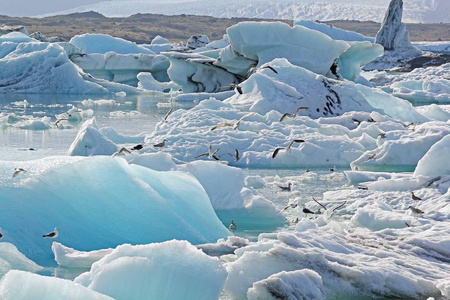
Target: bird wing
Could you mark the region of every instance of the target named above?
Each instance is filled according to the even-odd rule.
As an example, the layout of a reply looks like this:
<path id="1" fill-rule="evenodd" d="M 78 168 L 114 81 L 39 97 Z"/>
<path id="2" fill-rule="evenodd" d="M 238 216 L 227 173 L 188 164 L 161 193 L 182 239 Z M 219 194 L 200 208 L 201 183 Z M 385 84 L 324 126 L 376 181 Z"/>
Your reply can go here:
<path id="1" fill-rule="evenodd" d="M 243 119 L 256 114 L 255 112 L 252 112 L 248 113 L 241 117 L 238 122 L 242 121 Z"/>
<path id="2" fill-rule="evenodd" d="M 344 201 L 343 203 L 337 206 L 332 209 L 333 212 L 345 205 L 347 201 Z"/>
<path id="3" fill-rule="evenodd" d="M 248 78 L 251 73 L 256 70 L 258 69 L 255 67 L 251 67 L 247 72 L 245 75 L 245 78 Z"/>
<path id="4" fill-rule="evenodd" d="M 166 114 L 163 119 L 165 120 L 163 121 L 167 121 L 167 119 L 172 112 L 173 112 L 173 107 L 170 108 L 170 109 Z"/>
<path id="5" fill-rule="evenodd" d="M 53 232 L 43 235 L 43 237 L 54 237 L 55 236 L 55 232 Z"/>
<path id="6" fill-rule="evenodd" d="M 241 87 L 237 85 L 236 87 L 236 91 L 237 90 L 239 94 L 243 94 L 243 92 L 242 87 Z"/>
<path id="7" fill-rule="evenodd" d="M 213 152 L 212 152 L 211 156 L 213 156 L 217 154 L 217 152 L 221 149 L 219 148 L 217 149 Z"/>
<path id="8" fill-rule="evenodd" d="M 13 178 L 19 175 L 21 171 L 22 170 L 16 170 L 12 176 L 12 178 Z"/>
<path id="9" fill-rule="evenodd" d="M 239 153 L 238 149 L 235 149 L 235 160 L 238 161 L 240 159 L 239 154 Z"/>
<path id="10" fill-rule="evenodd" d="M 295 114 L 299 114 L 297 113 L 301 110 L 306 110 L 310 108 L 308 107 L 301 107 L 297 108 L 297 109 Z"/>
<path id="11" fill-rule="evenodd" d="M 119 151 L 119 153 L 126 153 L 130 154 L 131 152 L 127 149 L 124 147 L 122 147 Z"/>
<path id="12" fill-rule="evenodd" d="M 280 214 L 284 211 L 290 207 L 290 204 L 286 205 L 283 209 L 280 210 L 278 214 Z"/>
<path id="13" fill-rule="evenodd" d="M 285 114 L 284 113 L 282 117 L 281 117 L 279 122 L 281 122 L 288 116 L 292 117 L 293 115 L 294 114 L 286 113 Z"/>
<path id="14" fill-rule="evenodd" d="M 212 156 L 215 160 L 220 161 L 221 159 L 215 154 L 212 155 Z"/>
<path id="15" fill-rule="evenodd" d="M 272 158 L 275 158 L 280 150 L 285 149 L 284 147 L 278 147 L 278 149 L 277 147 L 273 153 Z"/>
<path id="16" fill-rule="evenodd" d="M 209 153 L 204 153 L 202 154 L 201 154 L 195 157 L 196 159 L 204 156 L 209 156 Z"/>
<path id="17" fill-rule="evenodd" d="M 227 122 L 223 122 L 221 123 L 216 125 L 209 130 L 212 131 L 219 128 L 226 126 L 232 126 L 236 125 L 233 123 Z"/>
<path id="18" fill-rule="evenodd" d="M 327 210 L 327 208 L 319 202 L 313 197 L 312 198 L 313 200 L 326 210 Z"/>
<path id="19" fill-rule="evenodd" d="M 302 143 L 306 141 L 299 139 L 295 139 L 297 140 L 292 140 L 289 144 L 287 148 L 288 149 L 295 143 Z"/>

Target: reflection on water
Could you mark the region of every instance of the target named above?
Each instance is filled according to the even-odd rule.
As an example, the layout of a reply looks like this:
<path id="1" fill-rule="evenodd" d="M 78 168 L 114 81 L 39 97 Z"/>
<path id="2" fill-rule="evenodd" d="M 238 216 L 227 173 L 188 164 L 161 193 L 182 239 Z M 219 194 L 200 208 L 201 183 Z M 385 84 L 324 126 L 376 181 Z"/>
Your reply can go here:
<path id="1" fill-rule="evenodd" d="M 50 117 L 52 122 L 56 121 L 56 116 L 64 113 L 74 106 L 84 110 L 92 110 L 93 115 L 96 119 L 99 127 L 113 127 L 117 132 L 127 135 L 135 135 L 144 132 L 151 132 L 156 125 L 171 107 L 178 108 L 191 108 L 194 103 L 180 104 L 170 103 L 170 95 L 158 92 L 141 95 L 133 95 L 122 97 L 115 95 L 81 95 L 47 94 L 0 94 L 0 118 L 8 114 L 14 114 L 19 117 L 34 118 Z M 6 124 L 0 121 L 0 160 L 28 160 L 57 155 L 65 155 L 76 136 L 82 123 L 70 123 L 72 128 L 59 129 L 54 126 L 45 130 L 31 130 L 15 128 L 13 124 Z M 96 105 L 86 106 L 81 103 L 86 99 L 97 100 L 107 99 L 112 101 L 107 105 Z M 35 150 L 25 150 L 31 148 Z"/>

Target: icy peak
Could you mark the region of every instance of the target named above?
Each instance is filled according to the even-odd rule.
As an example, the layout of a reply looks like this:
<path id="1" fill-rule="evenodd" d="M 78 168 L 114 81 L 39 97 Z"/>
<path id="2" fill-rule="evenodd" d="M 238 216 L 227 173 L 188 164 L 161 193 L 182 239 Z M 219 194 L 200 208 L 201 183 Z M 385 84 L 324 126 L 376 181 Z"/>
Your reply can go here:
<path id="1" fill-rule="evenodd" d="M 384 18 L 383 23 L 381 28 L 378 32 L 376 36 L 376 43 L 381 44 L 387 50 L 409 49 L 413 49 L 418 50 L 411 44 L 408 33 L 405 26 L 402 22 L 403 6 L 403 0 L 392 0 L 389 5 L 389 7 Z"/>

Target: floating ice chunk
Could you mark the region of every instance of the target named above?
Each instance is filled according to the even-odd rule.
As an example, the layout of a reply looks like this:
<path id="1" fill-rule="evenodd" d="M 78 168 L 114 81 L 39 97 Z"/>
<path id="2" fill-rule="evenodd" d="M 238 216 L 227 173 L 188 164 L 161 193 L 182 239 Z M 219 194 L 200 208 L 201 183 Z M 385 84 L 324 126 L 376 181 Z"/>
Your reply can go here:
<path id="1" fill-rule="evenodd" d="M 420 176 L 418 175 L 429 176 L 433 176 L 450 175 L 450 164 L 445 162 L 450 162 L 450 134 L 448 134 L 433 145 L 431 147 L 424 156 L 420 159 L 414 172 L 414 176 Z"/>
<path id="2" fill-rule="evenodd" d="M 7 273 L 0 281 L 0 298 L 3 300 L 31 300 L 38 299 L 53 300 L 68 299 L 103 300 L 113 300 L 113 298 L 94 291 L 72 281 L 53 277 L 44 276 L 22 271 L 13 270 Z"/>
<path id="3" fill-rule="evenodd" d="M 317 300 L 321 299 L 325 299 L 325 294 L 323 290 L 323 285 L 321 276 L 313 270 L 305 269 L 303 270 L 292 271 L 288 272 L 284 271 L 272 275 L 266 279 L 253 283 L 253 287 L 248 290 L 247 297 L 249 300 L 268 299 L 266 300 L 287 299 L 313 299 Z"/>
<path id="4" fill-rule="evenodd" d="M 51 128 L 51 118 L 49 117 L 41 117 L 43 118 L 35 119 L 31 119 L 14 124 L 14 127 L 22 129 L 31 130 L 45 130 Z"/>
<path id="5" fill-rule="evenodd" d="M 36 272 L 42 270 L 43 268 L 35 263 L 29 259 L 16 248 L 13 244 L 6 242 L 0 242 L 0 279 L 4 275 L 9 271 L 13 269 L 16 270 L 20 270 L 32 272 Z M 2 238 L 8 240 L 7 235 Z"/>
<path id="6" fill-rule="evenodd" d="M 89 252 L 83 251 L 78 251 L 72 248 L 63 245 L 57 242 L 52 242 L 52 250 L 54 254 L 55 259 L 59 266 L 70 268 L 91 268 L 91 265 L 105 256 L 111 253 L 115 249 L 106 249 L 90 251 Z"/>
<path id="7" fill-rule="evenodd" d="M 241 169 L 220 164 L 220 163 L 204 161 L 197 161 L 184 165 L 185 170 L 197 178 L 205 190 L 209 197 L 212 205 L 215 210 L 222 210 L 239 209 L 244 207 L 244 201 L 240 193 L 244 185 L 244 176 Z"/>
<path id="8" fill-rule="evenodd" d="M 203 300 L 218 299 L 227 274 L 219 259 L 208 256 L 187 242 L 174 240 L 162 243 L 133 246 L 125 244 L 117 247 L 113 252 L 94 264 L 89 272 L 80 275 L 74 281 L 95 290 L 113 297 L 118 300 L 159 299 L 194 299 Z"/>
<path id="9" fill-rule="evenodd" d="M 331 38 L 335 40 L 352 41 L 367 41 L 372 43 L 376 40 L 372 37 L 369 37 L 353 31 L 349 31 L 335 27 L 328 24 L 305 20 L 295 21 L 294 25 L 300 25 L 306 27 L 310 29 L 319 31 L 325 34 Z"/>
<path id="10" fill-rule="evenodd" d="M 266 183 L 262 177 L 260 176 L 247 176 L 245 179 L 245 184 L 246 186 L 258 189 L 258 188 L 262 188 L 264 187 Z"/>
<path id="11" fill-rule="evenodd" d="M 164 91 L 168 90 L 177 91 L 181 89 L 179 85 L 174 82 L 162 82 L 158 81 L 153 77 L 151 73 L 147 72 L 142 72 L 137 75 L 138 83 L 138 88 L 144 89 L 147 90 L 154 90 L 163 92 Z"/>
<path id="12" fill-rule="evenodd" d="M 333 40 L 324 34 L 317 31 L 301 26 L 297 26 L 291 27 L 287 24 L 279 22 L 242 22 L 228 28 L 227 31 L 232 49 L 246 58 L 257 61 L 259 66 L 269 62 L 276 58 L 283 57 L 290 61 L 294 65 L 301 66 L 313 72 L 324 75 L 327 74 L 334 60 L 351 46 L 346 42 Z"/>
<path id="13" fill-rule="evenodd" d="M 155 54 L 154 52 L 139 45 L 133 42 L 128 41 L 121 38 L 113 37 L 109 35 L 103 34 L 83 34 L 81 35 L 77 35 L 71 38 L 69 42 L 77 47 L 87 54 L 97 53 L 104 54 L 111 51 L 120 54 L 129 54 L 136 53 Z"/>
<path id="14" fill-rule="evenodd" d="M 112 155 L 118 150 L 118 146 L 115 144 L 99 131 L 96 122 L 95 118 L 85 121 L 80 128 L 78 133 L 75 139 L 72 143 L 68 151 L 68 155 L 73 156 L 80 156 L 103 155 Z"/>

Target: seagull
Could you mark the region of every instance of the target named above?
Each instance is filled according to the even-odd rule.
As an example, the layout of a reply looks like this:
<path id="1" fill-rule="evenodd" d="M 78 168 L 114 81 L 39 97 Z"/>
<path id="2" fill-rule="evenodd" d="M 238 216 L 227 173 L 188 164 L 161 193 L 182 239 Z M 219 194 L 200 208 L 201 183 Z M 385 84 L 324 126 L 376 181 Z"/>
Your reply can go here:
<path id="1" fill-rule="evenodd" d="M 162 148 L 166 145 L 164 144 L 168 141 L 165 139 L 163 139 L 163 141 L 159 143 L 152 145 L 155 147 L 163 149 Z"/>
<path id="2" fill-rule="evenodd" d="M 54 123 L 57 128 L 59 128 L 58 125 L 61 121 L 68 121 L 68 118 L 61 118 L 57 119 L 55 123 Z"/>
<path id="3" fill-rule="evenodd" d="M 297 117 L 300 110 L 306 110 L 310 108 L 308 107 L 299 107 L 294 114 L 286 113 L 281 117 L 279 122 L 281 122 L 288 116 L 294 119 Z"/>
<path id="4" fill-rule="evenodd" d="M 411 191 L 411 195 L 413 200 L 415 201 L 419 201 L 423 199 L 417 196 Z"/>
<path id="5" fill-rule="evenodd" d="M 143 149 L 143 145 L 142 144 L 138 144 L 134 146 L 130 149 L 133 150 L 139 150 Z"/>
<path id="6" fill-rule="evenodd" d="M 358 185 L 357 188 L 361 190 L 368 190 L 368 187 L 366 186 Z"/>
<path id="7" fill-rule="evenodd" d="M 124 156 L 131 153 L 129 150 L 124 147 L 121 148 L 121 149 L 115 152 L 112 156 L 113 157 L 117 156 L 121 155 L 119 156 Z"/>
<path id="8" fill-rule="evenodd" d="M 278 185 L 279 188 L 283 191 L 289 191 L 290 193 L 291 189 L 291 185 L 292 185 L 289 181 L 288 186 L 280 186 Z"/>
<path id="9" fill-rule="evenodd" d="M 53 232 L 48 233 L 42 236 L 44 238 L 52 238 L 53 241 L 56 237 L 57 237 L 59 233 L 59 229 L 56 227 L 55 227 Z"/>
<path id="10" fill-rule="evenodd" d="M 226 88 L 226 87 L 230 87 L 231 89 L 235 89 L 239 94 L 243 94 L 243 92 L 242 87 L 241 87 L 238 85 L 234 83 L 230 83 L 232 84 L 229 84 L 219 87 L 219 89 Z"/>
<path id="11" fill-rule="evenodd" d="M 228 153 L 229 155 L 235 159 L 235 161 L 238 161 L 240 158 L 238 149 L 235 149 L 235 153 L 234 155 L 230 153 Z"/>
<path id="12" fill-rule="evenodd" d="M 305 213 L 306 217 L 308 214 L 316 214 L 314 212 L 309 209 L 305 207 L 303 207 L 302 212 Z"/>
<path id="13" fill-rule="evenodd" d="M 288 203 L 284 208 L 280 210 L 278 214 L 280 214 L 284 211 L 289 208 L 295 208 L 299 205 L 296 203 Z"/>
<path id="14" fill-rule="evenodd" d="M 223 122 L 216 125 L 211 128 L 211 132 L 212 131 L 221 127 L 228 126 L 232 126 L 235 131 L 239 126 L 241 121 L 246 118 L 255 114 L 255 112 L 250 112 L 241 117 L 236 123 L 228 122 Z"/>
<path id="15" fill-rule="evenodd" d="M 216 155 L 220 148 L 216 149 L 213 153 L 212 149 L 212 145 L 210 143 L 208 150 L 208 152 L 203 153 L 195 157 L 197 159 L 201 157 L 206 156 L 210 159 L 214 158 L 215 160 L 220 161 L 221 159 Z"/>
<path id="16" fill-rule="evenodd" d="M 233 220 L 231 220 L 231 222 L 229 226 L 229 230 L 232 231 L 236 230 L 237 229 L 237 225 L 235 224 Z"/>
<path id="17" fill-rule="evenodd" d="M 330 172 L 334 172 L 336 167 L 334 165 L 331 169 L 330 167 L 329 170 Z"/>
<path id="18" fill-rule="evenodd" d="M 424 214 L 424 211 L 421 210 L 412 206 L 410 206 L 407 208 L 412 210 L 410 211 L 414 212 L 412 213 L 416 215 L 416 217 L 417 219 L 419 214 Z"/>
<path id="19" fill-rule="evenodd" d="M 166 114 L 163 119 L 164 122 L 167 122 L 167 119 L 169 116 L 173 111 L 173 107 L 170 108 L 170 109 Z"/>
<path id="20" fill-rule="evenodd" d="M 253 67 L 248 70 L 245 76 L 245 78 L 248 78 L 251 73 L 260 69 L 269 69 L 275 73 L 278 74 L 278 72 L 272 67 L 268 65 L 267 66 L 259 67 Z"/>
<path id="21" fill-rule="evenodd" d="M 295 143 L 302 143 L 306 141 L 299 139 L 295 139 L 297 140 L 292 140 L 288 145 L 287 147 L 277 147 L 273 153 L 272 156 L 272 158 L 275 158 L 278 154 L 279 151 L 284 149 L 286 150 L 290 149 L 291 146 Z"/>
<path id="22" fill-rule="evenodd" d="M 386 133 L 379 133 L 377 137 L 378 138 L 382 139 L 385 138 L 386 138 Z"/>
<path id="23" fill-rule="evenodd" d="M 305 173 L 311 172 L 310 171 L 308 167 L 307 168 L 306 166 Z"/>
<path id="24" fill-rule="evenodd" d="M 25 169 L 21 168 L 15 168 L 15 171 L 13 175 L 12 174 L 12 178 L 16 177 L 22 172 L 27 173 L 27 171 Z"/>
<path id="25" fill-rule="evenodd" d="M 403 125 L 405 130 L 411 129 L 414 133 L 416 127 L 418 124 L 418 122 L 411 122 L 413 123 L 405 124 Z"/>

